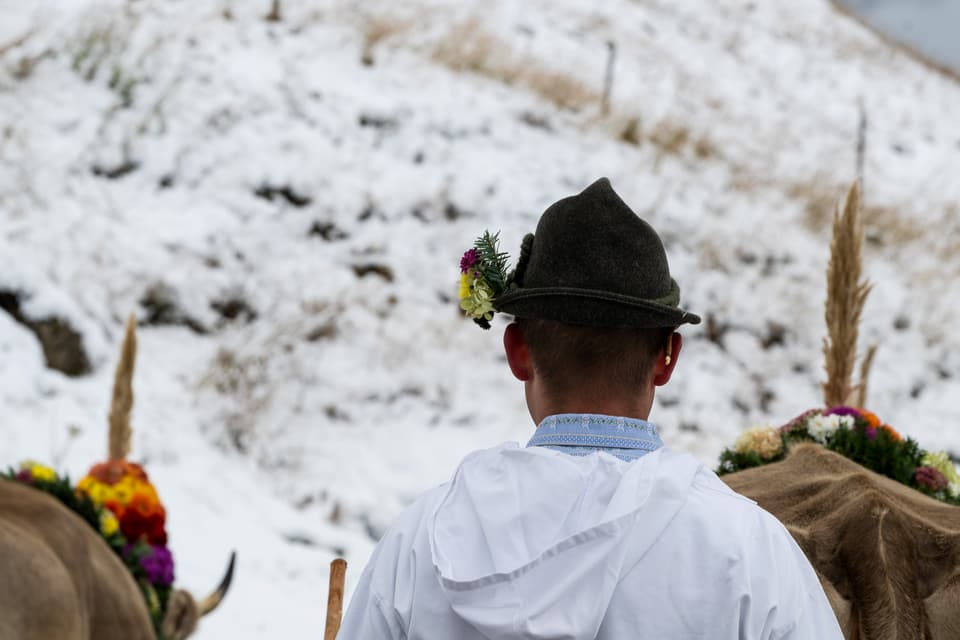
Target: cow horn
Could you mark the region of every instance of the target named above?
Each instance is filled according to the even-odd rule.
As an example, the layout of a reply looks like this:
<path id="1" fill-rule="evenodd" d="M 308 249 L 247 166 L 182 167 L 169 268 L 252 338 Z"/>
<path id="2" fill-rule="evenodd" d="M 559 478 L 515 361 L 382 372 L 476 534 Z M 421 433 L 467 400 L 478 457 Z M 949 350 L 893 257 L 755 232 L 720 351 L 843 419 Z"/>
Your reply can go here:
<path id="1" fill-rule="evenodd" d="M 220 584 L 215 591 L 204 598 L 198 603 L 198 607 L 200 616 L 204 616 L 214 610 L 219 604 L 228 591 L 232 580 L 235 564 L 236 552 L 232 551 L 226 572 Z"/>

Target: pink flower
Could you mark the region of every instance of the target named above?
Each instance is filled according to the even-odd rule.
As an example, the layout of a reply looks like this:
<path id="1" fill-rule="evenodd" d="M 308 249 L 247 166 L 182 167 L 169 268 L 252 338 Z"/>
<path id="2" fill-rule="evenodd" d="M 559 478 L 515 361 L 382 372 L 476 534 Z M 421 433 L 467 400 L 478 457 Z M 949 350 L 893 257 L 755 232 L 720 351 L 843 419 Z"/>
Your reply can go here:
<path id="1" fill-rule="evenodd" d="M 813 416 L 821 413 L 821 411 L 817 409 L 812 409 L 804 412 L 779 428 L 781 433 L 786 433 L 791 431 L 794 429 L 806 429 L 806 421 Z"/>
<path id="2" fill-rule="evenodd" d="M 479 261 L 478 249 L 472 248 L 465 252 L 461 259 L 460 264 L 461 273 L 466 273 Z"/>
<path id="3" fill-rule="evenodd" d="M 915 478 L 917 485 L 927 488 L 932 491 L 939 491 L 944 489 L 948 486 L 948 482 L 945 476 L 938 470 L 928 466 L 921 466 L 916 469 Z"/>

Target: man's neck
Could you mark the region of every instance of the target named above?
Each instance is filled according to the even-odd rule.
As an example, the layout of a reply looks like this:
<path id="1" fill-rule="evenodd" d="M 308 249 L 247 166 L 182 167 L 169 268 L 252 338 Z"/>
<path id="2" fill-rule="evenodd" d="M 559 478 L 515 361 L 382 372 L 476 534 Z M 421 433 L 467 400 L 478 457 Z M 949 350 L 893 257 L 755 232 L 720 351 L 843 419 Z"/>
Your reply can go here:
<path id="1" fill-rule="evenodd" d="M 598 414 L 638 419 L 646 421 L 649 417 L 652 401 L 652 395 L 648 398 L 610 399 L 600 400 L 596 398 L 567 398 L 557 401 L 546 402 L 535 411 L 531 407 L 531 415 L 535 424 L 539 424 L 543 419 L 551 415 L 566 414 Z"/>

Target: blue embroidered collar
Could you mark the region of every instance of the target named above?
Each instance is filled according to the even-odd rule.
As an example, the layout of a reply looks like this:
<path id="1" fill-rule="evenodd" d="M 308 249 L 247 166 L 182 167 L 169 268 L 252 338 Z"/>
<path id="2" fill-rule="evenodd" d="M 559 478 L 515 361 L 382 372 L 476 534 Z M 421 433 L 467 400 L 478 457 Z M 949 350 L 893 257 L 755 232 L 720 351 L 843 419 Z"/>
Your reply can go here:
<path id="1" fill-rule="evenodd" d="M 527 446 L 541 446 L 573 455 L 584 456 L 597 451 L 602 451 L 626 461 L 634 460 L 663 446 L 655 425 L 644 420 L 595 414 L 560 414 L 549 416 L 542 421 Z"/>

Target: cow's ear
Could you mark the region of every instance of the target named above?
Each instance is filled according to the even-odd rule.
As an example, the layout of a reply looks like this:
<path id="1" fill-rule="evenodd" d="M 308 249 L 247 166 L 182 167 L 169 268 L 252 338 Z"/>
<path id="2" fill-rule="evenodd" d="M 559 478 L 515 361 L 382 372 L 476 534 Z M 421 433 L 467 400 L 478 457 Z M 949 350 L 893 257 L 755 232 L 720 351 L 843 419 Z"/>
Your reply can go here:
<path id="1" fill-rule="evenodd" d="M 929 626 L 933 640 L 946 640 L 960 637 L 960 575 L 958 575 L 943 584 L 937 591 L 927 598 L 924 602 L 929 621 Z"/>
<path id="2" fill-rule="evenodd" d="M 195 600 L 189 593 L 178 588 L 172 592 L 169 598 L 165 615 L 161 625 L 161 629 L 164 638 L 171 640 L 183 640 L 193 633 L 197 626 L 199 618 L 199 611 Z"/>
<path id="3" fill-rule="evenodd" d="M 960 539 L 956 536 L 935 528 L 925 529 L 921 529 L 917 542 L 917 569 L 918 591 L 921 598 L 926 598 L 936 592 L 945 584 L 960 575 Z"/>
<path id="4" fill-rule="evenodd" d="M 852 600 L 852 591 L 847 576 L 847 572 L 838 555 L 838 545 L 835 535 L 818 535 L 818 531 L 789 526 L 787 528 L 814 567 L 822 583 L 828 583 L 837 596 L 847 601 Z"/>
<path id="5" fill-rule="evenodd" d="M 787 526 L 788 531 L 796 541 L 812 564 L 829 603 L 846 637 L 851 637 L 849 633 L 851 622 L 852 605 L 849 593 L 849 585 L 845 579 L 846 573 L 832 568 L 836 563 L 832 552 L 827 554 L 826 549 L 833 549 L 822 542 L 818 545 L 815 541 L 816 536 L 807 530 L 797 527 Z M 847 593 L 843 593 L 834 581 L 839 581 Z M 834 578 L 830 578 L 825 574 L 824 569 L 829 569 Z"/>

